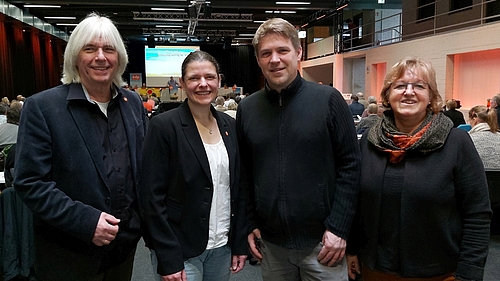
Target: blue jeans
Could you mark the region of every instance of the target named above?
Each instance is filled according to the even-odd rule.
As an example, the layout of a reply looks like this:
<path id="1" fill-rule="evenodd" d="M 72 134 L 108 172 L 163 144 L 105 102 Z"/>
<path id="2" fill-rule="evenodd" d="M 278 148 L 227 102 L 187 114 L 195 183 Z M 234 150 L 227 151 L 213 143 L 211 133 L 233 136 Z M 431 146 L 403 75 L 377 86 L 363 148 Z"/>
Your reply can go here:
<path id="1" fill-rule="evenodd" d="M 184 265 L 188 281 L 228 281 L 230 277 L 231 257 L 231 251 L 228 245 L 213 249 L 206 250 L 198 256 L 190 258 L 184 262 Z M 156 280 L 161 281 L 161 277 L 156 272 L 158 262 L 154 250 L 151 250 L 151 257 Z"/>
<path id="2" fill-rule="evenodd" d="M 314 247 L 308 247 L 297 249 L 289 249 L 282 247 L 263 241 L 263 247 L 261 247 L 261 252 L 263 256 L 262 265 L 262 276 L 264 281 L 322 281 L 326 280 L 331 281 L 348 281 L 347 268 L 345 258 L 337 266 L 330 267 L 320 264 L 317 258 L 318 254 L 322 247 L 321 243 Z"/>

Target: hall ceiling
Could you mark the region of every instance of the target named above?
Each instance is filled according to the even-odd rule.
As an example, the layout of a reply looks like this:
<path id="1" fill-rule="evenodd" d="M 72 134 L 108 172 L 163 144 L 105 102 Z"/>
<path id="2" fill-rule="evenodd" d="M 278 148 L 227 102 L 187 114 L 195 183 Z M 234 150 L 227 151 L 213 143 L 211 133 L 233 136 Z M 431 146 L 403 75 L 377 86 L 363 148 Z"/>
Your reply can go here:
<path id="1" fill-rule="evenodd" d="M 240 38 L 251 38 L 250 34 L 254 34 L 260 22 L 272 17 L 281 17 L 299 27 L 309 20 L 335 9 L 347 1 L 317 0 L 297 0 L 301 2 L 310 2 L 310 4 L 281 5 L 274 1 L 240 0 L 236 1 L 214 0 L 210 1 L 198 0 L 194 1 L 152 0 L 113 0 L 93 1 L 67 0 L 63 1 L 53 0 L 6 0 L 10 3 L 51 24 L 56 26 L 60 29 L 70 33 L 74 27 L 59 24 L 76 24 L 84 18 L 89 12 L 97 12 L 109 16 L 116 24 L 124 39 L 128 41 L 147 41 L 147 37 L 152 34 L 157 37 L 162 37 L 166 40 L 173 34 L 179 38 L 185 35 L 190 35 L 194 38 L 212 36 L 212 38 L 223 36 L 231 37 L 235 43 Z M 60 8 L 25 8 L 26 4 L 60 5 Z M 190 14 L 188 8 L 191 4 L 195 7 L 196 15 Z M 180 9 L 175 11 L 163 10 L 152 10 L 152 8 L 161 8 Z M 54 19 L 50 17 L 74 17 L 74 19 Z"/>

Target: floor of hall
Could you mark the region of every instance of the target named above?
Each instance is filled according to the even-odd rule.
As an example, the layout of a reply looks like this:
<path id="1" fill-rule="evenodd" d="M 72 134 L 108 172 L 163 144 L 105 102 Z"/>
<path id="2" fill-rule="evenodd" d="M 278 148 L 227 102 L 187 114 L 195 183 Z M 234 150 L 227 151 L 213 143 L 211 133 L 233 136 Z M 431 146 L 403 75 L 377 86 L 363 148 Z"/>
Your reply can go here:
<path id="1" fill-rule="evenodd" d="M 144 245 L 142 239 L 137 249 L 132 280 L 133 281 L 137 281 L 154 280 L 153 271 L 150 261 L 149 250 Z M 490 242 L 489 253 L 485 269 L 484 281 L 496 281 L 500 280 L 500 235 L 491 236 Z M 247 263 L 243 270 L 239 273 L 231 275 L 230 281 L 262 281 L 260 265 L 253 266 Z"/>

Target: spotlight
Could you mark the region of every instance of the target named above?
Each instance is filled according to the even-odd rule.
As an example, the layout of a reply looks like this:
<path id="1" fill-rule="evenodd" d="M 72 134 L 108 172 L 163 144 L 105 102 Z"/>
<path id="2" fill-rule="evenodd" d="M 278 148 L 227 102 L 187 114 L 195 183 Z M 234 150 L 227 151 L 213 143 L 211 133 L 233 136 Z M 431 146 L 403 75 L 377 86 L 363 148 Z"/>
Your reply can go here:
<path id="1" fill-rule="evenodd" d="M 204 18 L 210 18 L 211 16 L 212 10 L 212 6 L 208 3 L 207 3 L 204 9 Z"/>

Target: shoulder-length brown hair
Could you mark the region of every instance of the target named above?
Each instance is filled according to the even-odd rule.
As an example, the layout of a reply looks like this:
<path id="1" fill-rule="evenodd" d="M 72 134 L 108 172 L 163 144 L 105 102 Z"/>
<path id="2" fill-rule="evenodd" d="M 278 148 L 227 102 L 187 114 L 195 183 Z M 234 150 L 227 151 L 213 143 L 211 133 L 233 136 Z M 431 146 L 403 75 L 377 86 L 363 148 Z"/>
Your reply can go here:
<path id="1" fill-rule="evenodd" d="M 382 103 L 384 107 L 391 108 L 389 102 L 389 98 L 392 83 L 404 76 L 405 73 L 408 69 L 423 81 L 427 83 L 429 87 L 430 104 L 426 107 L 434 113 L 436 113 L 440 111 L 442 107 L 442 100 L 437 88 L 436 75 L 435 71 L 431 63 L 420 58 L 416 57 L 407 57 L 402 59 L 391 68 L 384 79 L 384 83 L 381 93 Z"/>

